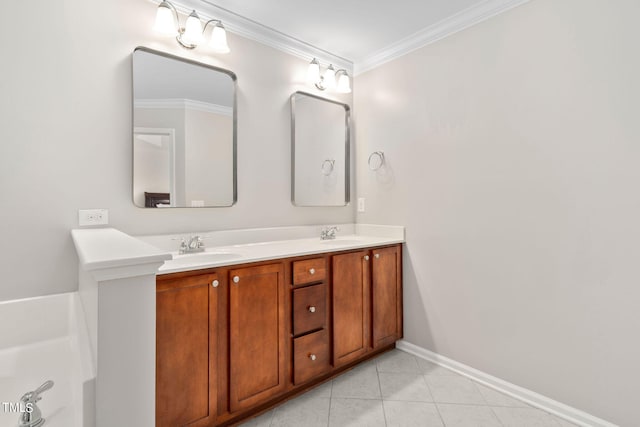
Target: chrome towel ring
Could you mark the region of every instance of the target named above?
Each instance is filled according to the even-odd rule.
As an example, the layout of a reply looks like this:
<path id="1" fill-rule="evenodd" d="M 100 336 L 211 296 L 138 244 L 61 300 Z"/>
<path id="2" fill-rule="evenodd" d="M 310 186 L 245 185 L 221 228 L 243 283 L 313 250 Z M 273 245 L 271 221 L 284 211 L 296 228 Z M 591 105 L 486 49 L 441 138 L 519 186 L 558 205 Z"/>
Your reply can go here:
<path id="1" fill-rule="evenodd" d="M 375 171 L 379 170 L 384 164 L 385 160 L 384 152 L 382 151 L 376 151 L 372 153 L 371 153 L 368 159 L 368 163 L 369 167 L 370 170 Z"/>

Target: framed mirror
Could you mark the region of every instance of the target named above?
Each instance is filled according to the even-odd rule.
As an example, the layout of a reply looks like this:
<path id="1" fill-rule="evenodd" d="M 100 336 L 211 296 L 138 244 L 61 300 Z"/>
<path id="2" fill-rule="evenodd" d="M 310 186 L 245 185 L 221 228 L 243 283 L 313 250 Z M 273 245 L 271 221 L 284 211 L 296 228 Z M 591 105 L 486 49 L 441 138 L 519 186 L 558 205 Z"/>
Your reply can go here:
<path id="1" fill-rule="evenodd" d="M 350 200 L 350 109 L 348 105 L 303 92 L 296 92 L 291 96 L 292 182 L 292 203 L 296 206 L 346 206 Z"/>
<path id="2" fill-rule="evenodd" d="M 136 206 L 151 208 L 190 207 L 231 207 L 237 201 L 237 177 L 236 166 L 237 156 L 236 77 L 233 72 L 149 49 L 140 47 L 133 52 L 133 201 Z"/>

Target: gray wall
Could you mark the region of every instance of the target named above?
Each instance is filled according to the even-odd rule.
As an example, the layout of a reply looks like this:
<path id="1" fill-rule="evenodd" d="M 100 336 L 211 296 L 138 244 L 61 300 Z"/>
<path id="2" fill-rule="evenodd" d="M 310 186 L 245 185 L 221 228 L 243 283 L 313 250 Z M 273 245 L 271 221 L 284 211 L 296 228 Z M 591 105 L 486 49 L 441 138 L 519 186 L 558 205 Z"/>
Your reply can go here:
<path id="1" fill-rule="evenodd" d="M 536 0 L 356 77 L 355 114 L 358 165 L 366 165 L 367 156 L 374 150 L 385 150 L 389 168 L 376 174 L 360 167 L 357 176 L 357 196 L 367 198 L 367 213 L 357 215 L 358 222 L 407 225 L 407 246 L 405 262 L 405 334 L 408 341 L 624 426 L 638 425 L 640 318 L 638 311 L 640 296 L 640 122 L 638 115 L 640 60 L 638 53 L 640 3 L 633 1 Z"/>
<path id="2" fill-rule="evenodd" d="M 174 40 L 158 37 L 152 31 L 156 5 L 145 0 L 118 0 L 107 2 L 71 0 L 63 2 L 4 2 L 0 16 L 0 39 L 3 64 L 0 76 L 0 114 L 3 119 L 0 131 L 0 191 L 3 200 L 0 234 L 4 240 L 0 256 L 0 300 L 77 290 L 77 262 L 69 231 L 77 225 L 77 209 L 82 208 L 108 208 L 111 225 L 128 233 L 141 234 L 270 226 L 354 222 L 353 208 L 294 208 L 290 202 L 290 136 L 289 97 L 295 90 L 310 90 L 305 81 L 307 61 L 230 34 L 229 41 L 232 52 L 226 56 L 213 54 L 202 48 L 192 51 L 181 49 Z M 238 204 L 233 208 L 174 210 L 146 210 L 135 207 L 132 202 L 131 77 L 131 52 L 140 44 L 232 70 L 238 75 Z M 351 95 L 337 98 L 351 104 Z"/>

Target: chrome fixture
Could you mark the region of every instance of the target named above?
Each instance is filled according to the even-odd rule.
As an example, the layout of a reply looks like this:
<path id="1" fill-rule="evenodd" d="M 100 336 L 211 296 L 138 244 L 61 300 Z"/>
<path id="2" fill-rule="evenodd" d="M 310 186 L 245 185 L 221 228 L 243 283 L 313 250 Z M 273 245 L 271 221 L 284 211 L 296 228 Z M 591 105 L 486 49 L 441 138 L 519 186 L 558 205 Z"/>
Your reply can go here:
<path id="1" fill-rule="evenodd" d="M 323 75 L 320 73 L 320 65 L 317 59 L 313 58 L 309 65 L 307 73 L 307 79 L 310 84 L 314 84 L 316 88 L 322 91 L 329 89 L 330 90 L 334 90 L 339 93 L 351 93 L 350 81 L 350 77 L 345 69 L 340 69 L 336 71 L 331 63 Z"/>
<path id="2" fill-rule="evenodd" d="M 385 158 L 384 153 L 383 151 L 376 151 L 372 153 L 371 153 L 368 159 L 369 170 L 376 171 L 380 169 L 381 169 L 385 162 Z"/>
<path id="3" fill-rule="evenodd" d="M 335 165 L 335 160 L 333 159 L 327 159 L 322 162 L 321 167 L 322 175 L 327 176 L 331 175 L 334 169 Z"/>
<path id="4" fill-rule="evenodd" d="M 179 254 L 185 254 L 203 252 L 205 249 L 203 239 L 199 235 L 195 235 L 186 240 L 182 237 L 179 250 Z"/>
<path id="5" fill-rule="evenodd" d="M 321 237 L 320 235 L 321 240 L 332 240 L 336 238 L 336 232 L 339 231 L 339 227 L 335 226 L 325 226 L 327 227 L 322 227 L 321 232 Z"/>
<path id="6" fill-rule="evenodd" d="M 21 407 L 27 409 L 20 416 L 18 427 L 40 427 L 45 423 L 45 419 L 43 418 L 40 410 L 36 404 L 41 399 L 40 394 L 52 388 L 55 382 L 48 380 L 35 390 L 25 393 L 20 400 Z"/>
<path id="7" fill-rule="evenodd" d="M 187 18 L 184 27 L 181 27 L 178 12 L 175 6 L 167 0 L 163 0 L 158 6 L 154 28 L 154 30 L 160 34 L 168 36 L 175 36 L 178 43 L 185 48 L 189 49 L 193 49 L 202 43 L 208 25 L 212 24 L 213 28 L 210 39 L 209 46 L 214 52 L 224 54 L 230 51 L 227 41 L 226 31 L 221 21 L 217 19 L 211 19 L 205 22 L 204 27 L 199 16 L 194 9 Z"/>

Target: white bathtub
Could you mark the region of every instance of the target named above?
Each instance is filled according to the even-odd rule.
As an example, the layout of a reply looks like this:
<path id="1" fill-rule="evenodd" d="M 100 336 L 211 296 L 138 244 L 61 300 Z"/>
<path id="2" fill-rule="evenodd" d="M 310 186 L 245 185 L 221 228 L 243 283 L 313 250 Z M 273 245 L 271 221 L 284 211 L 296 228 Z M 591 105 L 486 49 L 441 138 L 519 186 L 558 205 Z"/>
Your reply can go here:
<path id="1" fill-rule="evenodd" d="M 89 427 L 93 425 L 95 403 L 95 376 L 83 310 L 77 292 L 56 295 L 0 302 L 0 426 L 17 426 L 20 414 L 9 410 L 2 402 L 17 403 L 24 393 L 35 389 L 47 380 L 54 380 L 54 388 L 44 392 L 38 406 L 46 420 L 45 427 Z"/>

